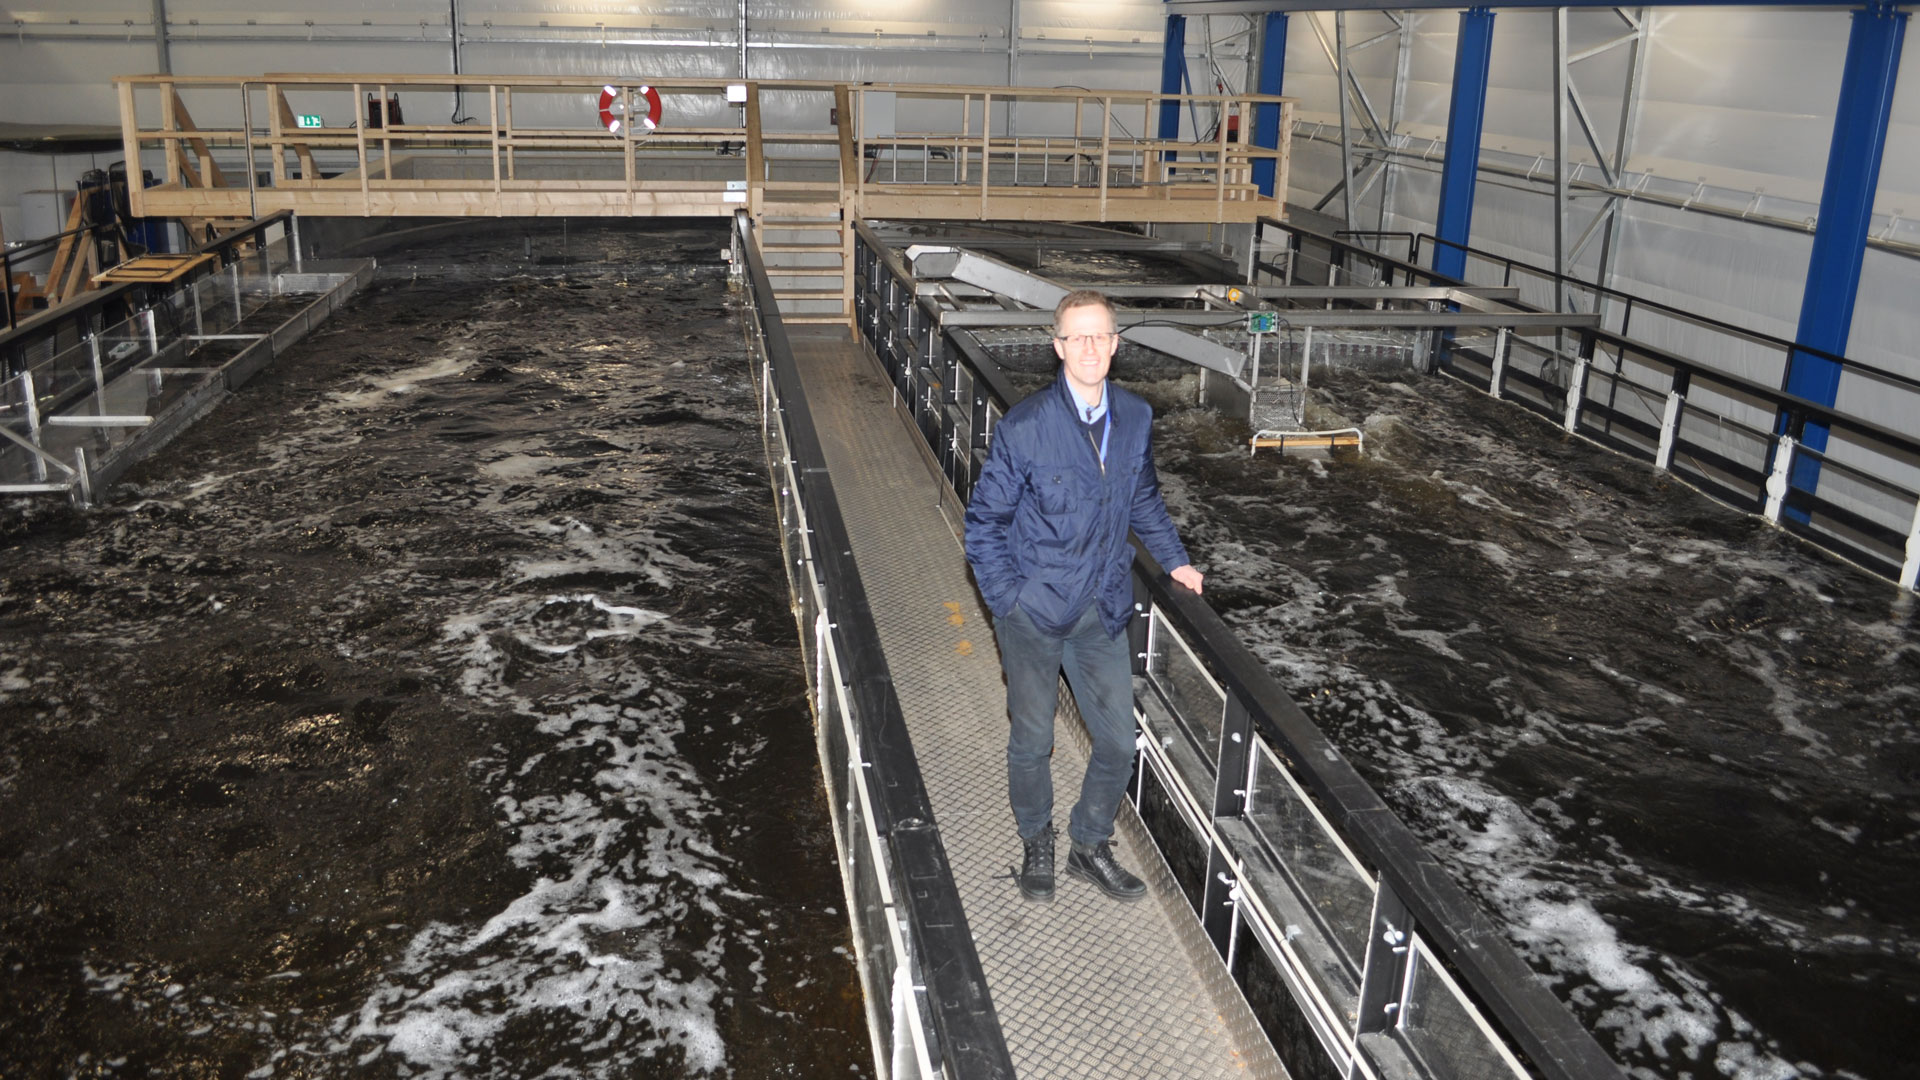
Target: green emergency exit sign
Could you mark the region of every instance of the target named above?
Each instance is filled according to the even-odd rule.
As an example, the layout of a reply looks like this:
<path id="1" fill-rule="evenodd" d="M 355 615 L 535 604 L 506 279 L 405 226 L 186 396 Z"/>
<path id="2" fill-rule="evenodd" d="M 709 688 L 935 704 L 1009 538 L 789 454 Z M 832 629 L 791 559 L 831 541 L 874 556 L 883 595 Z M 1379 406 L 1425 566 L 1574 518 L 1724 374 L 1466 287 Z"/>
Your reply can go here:
<path id="1" fill-rule="evenodd" d="M 322 118 L 317 115 L 304 114 L 297 117 L 297 121 L 300 128 L 319 128 L 323 127 Z"/>

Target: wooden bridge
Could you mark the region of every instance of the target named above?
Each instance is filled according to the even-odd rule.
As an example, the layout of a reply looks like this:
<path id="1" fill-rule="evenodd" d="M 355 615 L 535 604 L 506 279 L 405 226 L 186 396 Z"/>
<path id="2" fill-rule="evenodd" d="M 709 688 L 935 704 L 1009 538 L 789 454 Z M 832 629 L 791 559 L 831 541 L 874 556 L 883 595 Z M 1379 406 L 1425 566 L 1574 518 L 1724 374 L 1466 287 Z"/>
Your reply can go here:
<path id="1" fill-rule="evenodd" d="M 315 216 L 729 216 L 744 208 L 755 218 L 790 321 L 844 322 L 851 318 L 851 221 L 864 218 L 1015 221 L 1241 223 L 1282 215 L 1293 102 L 1280 97 L 816 81 L 638 80 L 553 77 L 269 74 L 256 77 L 129 76 L 116 78 L 127 161 L 158 148 L 165 179 L 149 187 L 130 169 L 129 193 L 134 214 L 195 220 L 242 220 L 284 209 Z M 1147 137 L 1168 106 L 1212 122 L 1212 138 L 1194 143 Z M 1233 116 L 1251 131 L 1257 106 L 1280 109 L 1276 148 L 1240 143 Z M 1274 196 L 1262 196 L 1254 174 L 1261 162 L 1272 162 Z"/>

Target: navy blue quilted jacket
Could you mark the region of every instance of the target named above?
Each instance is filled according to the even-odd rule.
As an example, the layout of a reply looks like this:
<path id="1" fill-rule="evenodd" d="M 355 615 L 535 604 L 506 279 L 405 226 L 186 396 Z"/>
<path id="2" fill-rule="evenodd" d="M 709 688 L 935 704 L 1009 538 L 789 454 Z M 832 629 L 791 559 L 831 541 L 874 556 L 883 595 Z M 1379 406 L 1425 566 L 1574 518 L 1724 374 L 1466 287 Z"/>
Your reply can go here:
<path id="1" fill-rule="evenodd" d="M 993 431 L 988 459 L 973 491 L 965 519 L 965 548 L 982 596 L 996 618 L 1007 616 L 1017 603 L 1043 631 L 1064 635 L 1093 601 L 1110 636 L 1123 630 L 1132 607 L 1130 528 L 1164 569 L 1176 569 L 1190 561 L 1161 498 L 1150 449 L 1151 408 L 1143 399 L 1108 380 L 1107 391 L 1112 423 L 1104 471 L 1095 445 L 1076 416 L 1073 391 L 1061 375 L 1052 386 L 1016 403 Z"/>

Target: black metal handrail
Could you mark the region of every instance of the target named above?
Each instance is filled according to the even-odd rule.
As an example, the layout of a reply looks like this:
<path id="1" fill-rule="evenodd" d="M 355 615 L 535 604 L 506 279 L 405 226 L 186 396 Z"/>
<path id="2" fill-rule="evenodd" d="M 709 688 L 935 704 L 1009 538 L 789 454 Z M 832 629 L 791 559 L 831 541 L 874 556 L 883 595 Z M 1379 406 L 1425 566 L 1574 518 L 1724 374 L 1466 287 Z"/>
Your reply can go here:
<path id="1" fill-rule="evenodd" d="M 1376 869 L 1385 891 L 1407 909 L 1453 971 L 1457 972 L 1537 1072 L 1551 1080 L 1617 1080 L 1621 1071 L 1590 1034 L 1508 946 L 1497 925 L 1453 881 L 1201 597 L 1173 586 L 1161 568 L 1136 545 L 1134 572 L 1138 595 L 1174 617 L 1189 643 L 1230 696 L 1227 715 L 1243 717 L 1252 730 L 1288 759 L 1356 852 Z M 933 300 L 915 297 L 912 272 L 861 223 L 856 229 L 859 328 L 900 383 L 901 371 L 950 363 L 967 366 L 975 400 L 952 403 L 971 415 L 967 446 L 950 448 L 974 456 L 984 451 L 990 434 L 981 420 L 993 409 L 1002 413 L 1017 400 L 1002 371 L 964 333 L 944 337 L 950 349 L 935 346 L 941 335 Z M 884 297 L 865 277 L 891 279 L 880 283 L 905 305 L 904 314 L 880 310 Z"/>
<path id="2" fill-rule="evenodd" d="M 1628 359 L 1670 372 L 1665 388 L 1634 379 L 1625 383 L 1651 395 L 1685 394 L 1693 384 L 1710 384 L 1764 404 L 1775 413 L 1772 431 L 1728 421 L 1769 443 L 1782 433 L 1794 438 L 1793 455 L 1824 467 L 1856 470 L 1801 442 L 1807 425 L 1817 425 L 1898 457 L 1920 457 L 1920 435 L 1895 429 L 1793 394 L 1776 383 L 1762 382 L 1604 328 L 1579 329 L 1575 356 L 1553 351 L 1564 360 L 1598 364 L 1611 359 L 1612 369 L 1601 374 L 1620 383 Z M 1899 553 L 1906 541 L 1905 528 L 1874 520 L 1815 491 L 1796 485 L 1786 495 L 1785 504 L 1803 513 L 1819 512 L 1841 527 L 1839 532 L 1769 512 L 1763 483 L 1779 459 L 1772 446 L 1758 464 L 1729 461 L 1726 456 L 1674 433 L 1676 448 L 1684 443 L 1688 457 L 1712 463 L 1722 473 L 1743 478 L 1752 488 L 1744 493 L 1705 469 L 1688 468 L 1688 480 L 1713 497 L 1746 512 L 1763 512 L 1793 533 L 1879 573 L 1898 578 L 1903 572 Z M 1559 279 L 1628 302 L 1790 354 L 1797 352 L 1826 359 L 1860 376 L 1920 392 L 1920 381 L 1623 293 L 1566 278 Z M 1353 259 L 1370 263 L 1390 282 L 1395 274 L 1432 283 L 1461 284 L 1427 269 L 1351 243 L 1265 217 L 1260 224 L 1288 232 L 1290 249 L 1319 244 L 1343 264 Z M 1613 432 L 1616 425 L 1646 438 L 1660 434 L 1659 424 L 1641 432 L 1642 423 L 1613 404 L 1583 396 L 1577 401 L 1580 411 L 1604 414 L 1608 423 L 1598 428 L 1581 426 L 1577 418 L 1567 428 L 1620 452 L 1646 457 L 1648 451 Z M 1507 376 L 1533 385 L 1541 400 L 1510 396 L 1515 403 L 1561 420 L 1567 415 L 1567 387 L 1547 378 L 1518 372 L 1509 365 Z M 1435 352 L 1442 371 L 1498 394 L 1501 388 L 1463 372 L 1456 361 L 1468 355 L 1489 366 L 1492 361 L 1454 340 Z M 1460 245 L 1450 245 L 1544 277 L 1555 278 L 1551 271 Z M 1869 477 L 1892 496 L 1920 503 L 1920 494 L 1882 477 Z M 1256 262 L 1258 269 L 1283 277 L 1290 269 L 1271 262 Z"/>
<path id="3" fill-rule="evenodd" d="M 826 464 L 825 453 L 807 403 L 807 395 L 758 245 L 743 214 L 737 221 L 793 464 L 799 495 L 812 531 L 812 550 L 834 614 L 830 630 L 843 665 L 850 710 L 861 730 L 874 799 L 875 828 L 888 847 L 897 881 L 896 900 L 908 914 L 914 955 L 922 973 L 947 1075 L 955 1080 L 1012 1080 L 1013 1068 L 902 713 Z"/>
<path id="4" fill-rule="evenodd" d="M 1655 311 L 1680 321 L 1729 337 L 1771 347 L 1787 354 L 1798 353 L 1829 361 L 1853 373 L 1920 391 L 1919 379 L 1789 340 L 1615 288 L 1591 282 L 1547 268 L 1421 232 L 1416 238 L 1412 261 L 1418 263 L 1421 240 L 1435 248 L 1444 247 L 1505 266 L 1501 285 L 1511 285 L 1515 269 L 1553 283 L 1556 289 L 1570 288 L 1621 303 L 1624 309 L 1620 330 L 1612 332 L 1626 340 L 1629 331 L 1632 312 L 1637 309 Z"/>

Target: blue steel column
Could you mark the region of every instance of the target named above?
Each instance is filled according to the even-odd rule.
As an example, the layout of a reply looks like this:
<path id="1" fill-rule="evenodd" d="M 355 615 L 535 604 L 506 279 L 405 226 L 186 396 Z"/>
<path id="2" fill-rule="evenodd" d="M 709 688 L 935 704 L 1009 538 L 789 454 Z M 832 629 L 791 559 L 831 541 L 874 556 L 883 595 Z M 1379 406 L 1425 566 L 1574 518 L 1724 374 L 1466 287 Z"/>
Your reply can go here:
<path id="1" fill-rule="evenodd" d="M 1439 240 L 1464 245 L 1468 244 L 1489 75 L 1494 14 L 1486 7 L 1474 7 L 1461 13 L 1452 86 L 1436 235 Z M 1432 266 L 1437 273 L 1457 279 L 1464 276 L 1465 250 L 1444 243 L 1436 245 Z"/>
<path id="2" fill-rule="evenodd" d="M 1259 94 L 1283 95 L 1288 18 L 1285 12 L 1269 12 L 1264 18 L 1258 86 Z M 1278 148 L 1281 106 L 1263 103 L 1254 108 L 1252 145 L 1269 148 Z M 1277 162 L 1269 159 L 1256 161 L 1253 166 L 1252 177 L 1261 196 L 1273 196 Z"/>
<path id="3" fill-rule="evenodd" d="M 1161 92 L 1165 94 L 1178 94 L 1182 92 L 1185 69 L 1184 43 L 1185 39 L 1185 15 L 1169 15 L 1165 32 L 1161 84 Z M 1158 138 L 1167 141 L 1178 140 L 1180 103 L 1175 100 L 1161 103 L 1159 122 Z"/>
<path id="4" fill-rule="evenodd" d="M 1908 14 L 1881 2 L 1853 13 L 1849 43 L 1796 338 L 1798 344 L 1842 356 L 1847 346 L 1888 129 Z M 1784 388 L 1790 393 L 1830 407 L 1836 400 L 1842 368 L 1832 360 L 1796 350 L 1790 356 Z M 1818 459 L 1798 457 L 1790 480 L 1793 487 L 1810 493 L 1816 488 L 1820 470 Z M 1808 420 L 1798 437 L 1802 445 L 1815 452 L 1826 449 L 1829 431 L 1827 424 Z M 1804 524 L 1808 514 L 1789 506 L 1783 512 Z M 1780 430 L 1785 434 L 1789 422 L 1783 415 Z"/>

